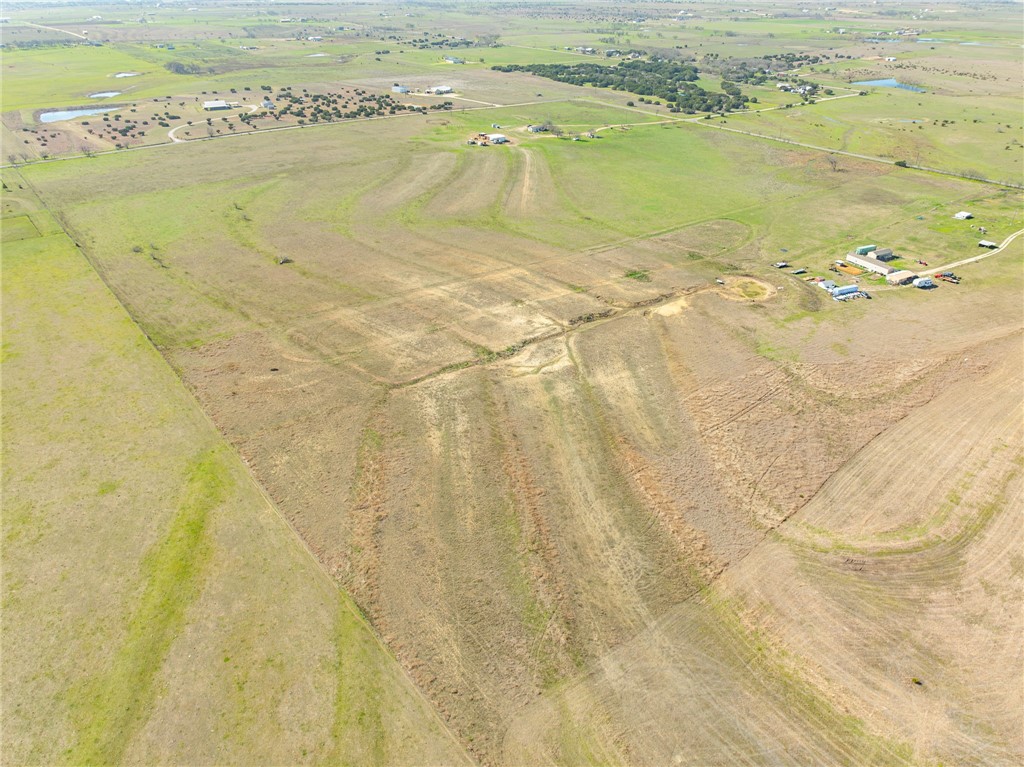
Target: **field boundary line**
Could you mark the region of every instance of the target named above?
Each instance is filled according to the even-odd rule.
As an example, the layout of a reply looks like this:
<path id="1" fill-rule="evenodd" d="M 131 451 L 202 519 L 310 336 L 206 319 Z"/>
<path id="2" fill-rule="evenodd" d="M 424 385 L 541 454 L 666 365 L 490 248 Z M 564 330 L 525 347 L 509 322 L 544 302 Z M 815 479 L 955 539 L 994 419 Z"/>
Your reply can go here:
<path id="1" fill-rule="evenodd" d="M 271 510 L 286 526 L 305 555 L 339 595 L 346 609 L 367 631 L 377 645 L 394 664 L 420 700 L 427 708 L 437 723 L 463 756 L 466 764 L 476 765 L 461 741 L 444 720 L 434 704 L 414 681 L 407 670 L 387 646 L 346 589 L 344 589 L 309 547 L 306 541 L 253 474 L 248 463 L 233 443 L 225 436 L 199 401 L 193 390 L 178 373 L 149 335 L 123 303 L 72 234 L 67 229 L 62 218 L 55 214 L 37 188 L 19 172 L 19 176 L 39 201 L 42 206 L 61 227 L 60 234 L 67 238 L 103 285 L 104 289 L 113 299 L 150 347 L 160 358 L 183 388 L 189 399 L 216 436 L 231 452 L 243 468 L 246 478 Z"/>
<path id="2" fill-rule="evenodd" d="M 1024 189 L 1024 184 L 998 181 L 979 176 L 968 175 L 951 171 L 913 164 L 897 165 L 898 161 L 870 155 L 862 154 L 840 149 L 835 149 L 797 141 L 777 136 L 773 136 L 711 123 L 702 118 L 697 118 L 683 121 L 693 124 L 737 134 L 814 150 L 831 154 L 855 158 L 892 166 L 952 177 L 968 181 L 972 181 L 1012 189 Z M 844 95 L 836 98 L 845 98 Z"/>

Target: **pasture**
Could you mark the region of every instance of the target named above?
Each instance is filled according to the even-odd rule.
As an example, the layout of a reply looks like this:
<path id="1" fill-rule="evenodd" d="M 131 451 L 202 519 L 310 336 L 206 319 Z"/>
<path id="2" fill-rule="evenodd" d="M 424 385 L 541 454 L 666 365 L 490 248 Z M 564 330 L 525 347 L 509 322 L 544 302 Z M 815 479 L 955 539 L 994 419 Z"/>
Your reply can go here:
<path id="1" fill-rule="evenodd" d="M 132 761 L 222 762 L 228 760 L 304 763 L 326 757 L 363 763 L 459 762 L 461 752 L 374 636 L 350 601 L 339 593 L 251 479 L 246 468 L 66 235 L 54 226 L 21 175 L 4 172 L 6 206 L 15 202 L 38 226 L 38 234 L 6 241 L 10 218 L 4 218 L 4 484 L 3 557 L 4 751 L 9 763 L 81 764 Z"/>
<path id="2" fill-rule="evenodd" d="M 978 251 L 979 225 L 998 243 L 1024 228 L 1023 193 L 1009 185 L 894 166 L 893 158 L 1013 182 L 1008 142 L 1022 133 L 1005 84 L 961 73 L 1009 71 L 1019 52 L 956 44 L 957 75 L 922 43 L 908 57 L 930 92 L 882 91 L 810 104 L 767 83 L 743 88 L 762 112 L 687 116 L 628 93 L 491 70 L 492 64 L 591 61 L 577 46 L 683 52 L 707 63 L 702 86 L 716 88 L 718 58 L 795 51 L 830 57 L 798 74 L 842 94 L 850 77 L 896 75 L 864 37 L 919 22 L 865 5 L 807 16 L 799 6 L 705 7 L 697 17 L 659 6 L 444 6 L 275 6 L 273 16 L 221 4 L 156 12 L 150 23 L 99 24 L 105 46 L 5 50 L 4 147 L 43 108 L 76 106 L 102 72 L 141 71 L 131 93 L 145 109 L 183 105 L 178 119 L 129 150 L 23 158 L 4 170 L 4 627 L 5 739 L 16 763 L 126 761 L 430 764 L 1014 764 L 1024 758 L 1021 636 L 1021 354 L 1024 236 L 998 252 Z M 453 109 L 252 130 L 235 122 L 239 135 L 187 135 L 205 98 L 259 99 L 264 84 L 312 95 L 356 89 L 383 95 L 395 84 L 453 86 Z M 925 291 L 858 277 L 874 298 L 843 303 L 773 261 L 852 284 L 826 267 L 866 242 L 898 250 L 900 265 L 957 263 L 963 282 Z M 941 36 L 999 46 L 1006 40 L 1001 6 L 965 22 L 942 16 Z M 35 23 L 61 28 L 110 8 L 41 10 Z M 82 57 L 75 78 L 51 88 L 43 73 Z M 466 139 L 497 130 L 509 144 L 479 147 Z M 163 62 L 198 61 L 205 71 L 173 75 Z"/>

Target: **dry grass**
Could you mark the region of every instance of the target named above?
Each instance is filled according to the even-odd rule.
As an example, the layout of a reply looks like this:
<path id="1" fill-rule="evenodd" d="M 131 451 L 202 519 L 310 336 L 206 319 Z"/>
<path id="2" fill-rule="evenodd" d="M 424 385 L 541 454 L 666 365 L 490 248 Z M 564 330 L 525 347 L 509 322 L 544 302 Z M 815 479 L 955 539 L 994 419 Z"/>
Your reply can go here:
<path id="1" fill-rule="evenodd" d="M 337 586 L 323 573 L 253 483 L 247 471 L 67 237 L 57 234 L 8 241 L 4 249 L 4 425 L 3 612 L 4 762 L 14 764 L 169 762 L 197 764 L 233 761 L 301 764 L 332 754 L 338 761 L 382 764 L 460 761 L 460 751 Z M 30 211 L 39 205 L 26 190 L 16 194 Z M 16 190 L 22 177 L 5 172 L 4 183 Z"/>
<path id="2" fill-rule="evenodd" d="M 1020 194 L 851 159 L 835 174 L 812 151 L 679 124 L 639 126 L 572 143 L 519 130 L 550 115 L 580 129 L 645 116 L 585 100 L 246 137 L 28 168 L 22 173 L 60 219 L 45 216 L 24 188 L 5 204 L 6 403 L 27 417 L 6 427 L 5 536 L 5 687 L 26 703 L 4 713 L 17 761 L 450 763 L 460 757 L 441 720 L 480 763 L 653 764 L 1017 764 L 1024 756 L 1021 739 L 1020 498 L 1021 244 L 963 269 L 963 285 L 877 293 L 875 300 L 843 304 L 768 264 L 783 257 L 815 271 L 862 241 L 893 245 L 938 264 L 976 253 L 976 234 L 949 221 L 966 206 L 1000 236 L 1021 227 Z M 69 245 L 36 250 L 61 224 L 212 418 L 215 431 Z M 464 138 L 496 120 L 516 136 L 516 147 L 467 147 Z M 319 562 L 314 564 L 249 481 L 250 471 Z M 363 62 L 359 82 L 391 80 L 386 64 Z M 382 651 L 338 587 L 352 596 L 398 664 Z M 465 89 L 485 88 L 497 75 L 466 69 Z"/>

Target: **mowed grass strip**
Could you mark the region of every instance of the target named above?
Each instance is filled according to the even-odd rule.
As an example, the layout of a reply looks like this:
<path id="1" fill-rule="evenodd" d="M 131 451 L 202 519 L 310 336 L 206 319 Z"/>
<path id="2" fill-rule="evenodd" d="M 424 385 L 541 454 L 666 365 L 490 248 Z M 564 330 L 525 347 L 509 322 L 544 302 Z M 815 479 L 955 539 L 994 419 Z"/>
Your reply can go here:
<path id="1" fill-rule="evenodd" d="M 155 677 L 170 646 L 184 626 L 188 607 L 192 604 L 204 581 L 204 566 L 211 552 L 207 536 L 207 523 L 210 512 L 223 501 L 226 491 L 224 478 L 228 470 L 223 461 L 231 459 L 225 446 L 219 446 L 196 456 L 189 471 L 182 500 L 164 537 L 153 546 L 142 562 L 142 579 L 146 586 L 128 625 L 127 637 L 115 656 L 110 668 L 69 691 L 70 704 L 75 713 L 79 730 L 79 743 L 65 755 L 69 764 L 108 764 L 121 762 L 130 740 L 148 716 L 155 691 Z"/>
<path id="2" fill-rule="evenodd" d="M 39 236 L 39 231 L 28 216 L 18 216 L 4 219 L 0 227 L 0 241 L 5 243 Z"/>

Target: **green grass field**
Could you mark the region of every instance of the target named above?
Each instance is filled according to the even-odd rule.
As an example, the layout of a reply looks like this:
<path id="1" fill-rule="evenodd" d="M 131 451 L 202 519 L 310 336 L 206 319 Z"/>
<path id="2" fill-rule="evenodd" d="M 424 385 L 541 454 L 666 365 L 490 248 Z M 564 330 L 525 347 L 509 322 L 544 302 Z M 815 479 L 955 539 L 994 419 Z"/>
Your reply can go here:
<path id="1" fill-rule="evenodd" d="M 459 751 L 347 599 L 315 563 L 166 364 L 64 233 L 27 236 L 22 217 L 3 220 L 4 349 L 3 684 L 8 701 L 4 716 L 5 760 L 11 763 L 92 764 L 147 760 L 189 763 L 226 761 L 306 763 L 312 761 L 385 764 L 459 760 Z M 16 173 L 4 173 L 3 182 L 15 191 L 25 183 Z M 32 204 L 32 195 L 12 193 Z"/>
<path id="2" fill-rule="evenodd" d="M 971 173 L 997 181 L 1019 184 L 1024 173 L 1024 146 L 1019 139 L 1022 127 L 1019 111 L 1007 98 L 966 99 L 932 93 L 918 94 L 893 88 L 867 87 L 870 92 L 866 97 L 842 99 L 812 105 L 730 117 L 730 125 L 757 133 L 858 153 L 956 172 Z"/>

